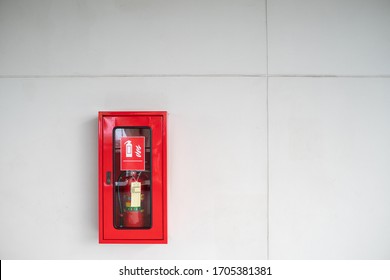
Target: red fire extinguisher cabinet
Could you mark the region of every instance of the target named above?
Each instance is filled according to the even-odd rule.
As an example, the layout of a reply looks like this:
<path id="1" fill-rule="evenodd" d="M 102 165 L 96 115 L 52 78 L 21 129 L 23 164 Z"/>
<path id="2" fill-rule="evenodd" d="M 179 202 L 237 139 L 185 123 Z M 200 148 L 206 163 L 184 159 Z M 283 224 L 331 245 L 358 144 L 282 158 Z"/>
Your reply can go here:
<path id="1" fill-rule="evenodd" d="M 136 243 L 140 244 L 167 243 L 167 157 L 166 112 L 99 112 L 98 120 L 99 126 L 98 144 L 99 168 L 99 243 Z"/>

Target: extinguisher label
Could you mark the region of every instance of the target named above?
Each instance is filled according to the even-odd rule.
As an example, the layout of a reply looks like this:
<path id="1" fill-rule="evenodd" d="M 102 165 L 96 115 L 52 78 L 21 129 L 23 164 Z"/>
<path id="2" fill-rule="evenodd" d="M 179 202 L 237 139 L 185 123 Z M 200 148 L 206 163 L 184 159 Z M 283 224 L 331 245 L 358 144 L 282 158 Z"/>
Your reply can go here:
<path id="1" fill-rule="evenodd" d="M 131 182 L 131 207 L 140 207 L 141 205 L 141 183 L 139 182 Z"/>
<path id="2" fill-rule="evenodd" d="M 121 147 L 120 151 L 121 155 L 120 168 L 122 170 L 132 170 L 145 171 L 145 137 L 141 136 L 133 136 L 131 137 L 122 137 L 120 141 Z"/>

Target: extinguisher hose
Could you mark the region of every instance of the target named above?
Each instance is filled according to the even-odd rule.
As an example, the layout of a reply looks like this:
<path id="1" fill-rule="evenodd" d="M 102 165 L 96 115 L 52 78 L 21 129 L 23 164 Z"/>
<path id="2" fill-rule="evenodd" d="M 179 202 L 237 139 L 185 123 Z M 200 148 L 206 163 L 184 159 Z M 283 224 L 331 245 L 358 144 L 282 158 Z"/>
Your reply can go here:
<path id="1" fill-rule="evenodd" d="M 120 214 L 123 214 L 124 211 L 123 211 L 121 198 L 120 193 L 120 186 L 121 185 L 117 184 L 117 188 L 118 202 L 119 206 Z M 118 184 L 121 180 L 123 175 L 123 172 L 121 172 L 118 178 Z"/>
<path id="2" fill-rule="evenodd" d="M 120 214 L 123 214 L 122 204 L 120 194 L 120 188 L 121 187 L 117 186 L 118 190 L 117 189 L 118 198 L 118 202 L 119 206 Z"/>

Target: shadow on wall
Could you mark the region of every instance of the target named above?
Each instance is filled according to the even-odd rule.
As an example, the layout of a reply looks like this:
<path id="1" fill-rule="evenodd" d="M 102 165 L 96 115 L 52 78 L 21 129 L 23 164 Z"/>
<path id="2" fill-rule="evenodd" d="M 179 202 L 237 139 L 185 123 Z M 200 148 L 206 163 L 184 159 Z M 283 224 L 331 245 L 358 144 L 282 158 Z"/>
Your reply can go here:
<path id="1" fill-rule="evenodd" d="M 98 242 L 98 125 L 97 116 L 85 122 L 81 128 L 82 133 L 79 140 L 82 144 L 80 148 L 81 152 L 80 161 L 77 166 L 82 167 L 82 180 L 81 184 L 76 184 L 83 190 L 81 190 L 83 202 L 83 215 L 85 215 L 82 219 L 84 224 L 81 228 L 87 229 L 81 233 L 84 234 L 88 232 L 86 237 L 89 241 L 93 240 L 94 242 Z"/>

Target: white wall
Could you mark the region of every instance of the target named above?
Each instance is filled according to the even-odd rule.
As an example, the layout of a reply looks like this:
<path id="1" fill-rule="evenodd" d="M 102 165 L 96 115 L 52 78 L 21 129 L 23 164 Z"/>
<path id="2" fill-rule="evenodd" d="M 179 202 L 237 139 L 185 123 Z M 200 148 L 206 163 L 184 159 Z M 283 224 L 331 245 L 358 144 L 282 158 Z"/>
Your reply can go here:
<path id="1" fill-rule="evenodd" d="M 124 1 L 43 1 L 0 1 L 0 124 L 2 131 L 0 143 L 0 259 L 349 259 L 390 259 L 390 148 L 390 32 L 390 2 L 385 0 L 363 1 L 276 0 L 182 1 Z M 168 245 L 99 245 L 97 237 L 97 117 L 98 110 L 168 110 Z"/>

